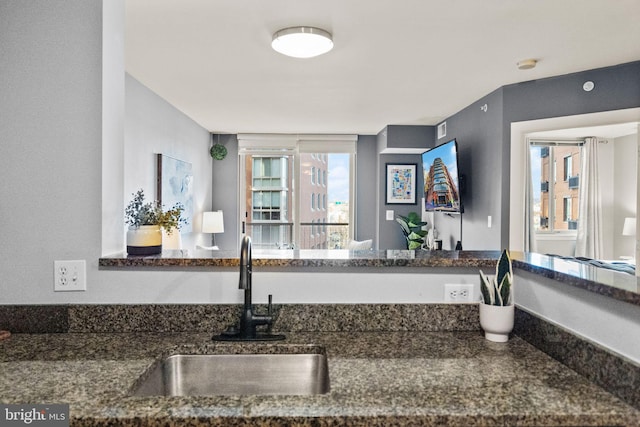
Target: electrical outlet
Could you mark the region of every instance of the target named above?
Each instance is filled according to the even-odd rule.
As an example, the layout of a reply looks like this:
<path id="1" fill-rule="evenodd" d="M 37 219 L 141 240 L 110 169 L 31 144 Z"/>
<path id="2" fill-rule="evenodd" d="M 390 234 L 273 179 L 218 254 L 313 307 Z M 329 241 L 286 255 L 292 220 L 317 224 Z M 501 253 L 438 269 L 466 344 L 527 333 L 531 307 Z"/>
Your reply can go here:
<path id="1" fill-rule="evenodd" d="M 85 260 L 68 260 L 62 261 L 56 260 L 54 263 L 54 291 L 86 291 L 86 264 Z"/>
<path id="2" fill-rule="evenodd" d="M 444 301 L 449 302 L 460 303 L 473 302 L 473 284 L 445 284 L 445 290 Z"/>

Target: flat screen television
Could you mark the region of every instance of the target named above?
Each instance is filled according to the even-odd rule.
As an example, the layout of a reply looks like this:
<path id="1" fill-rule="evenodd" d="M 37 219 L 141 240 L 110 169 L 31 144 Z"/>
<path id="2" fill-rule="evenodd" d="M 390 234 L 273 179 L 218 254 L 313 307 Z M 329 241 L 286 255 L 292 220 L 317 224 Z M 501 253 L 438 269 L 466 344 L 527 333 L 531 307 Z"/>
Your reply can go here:
<path id="1" fill-rule="evenodd" d="M 422 153 L 422 161 L 424 181 L 424 195 L 425 211 L 438 211 L 452 213 L 461 213 L 462 209 L 460 191 L 458 165 L 458 152 L 457 141 L 454 139 Z"/>

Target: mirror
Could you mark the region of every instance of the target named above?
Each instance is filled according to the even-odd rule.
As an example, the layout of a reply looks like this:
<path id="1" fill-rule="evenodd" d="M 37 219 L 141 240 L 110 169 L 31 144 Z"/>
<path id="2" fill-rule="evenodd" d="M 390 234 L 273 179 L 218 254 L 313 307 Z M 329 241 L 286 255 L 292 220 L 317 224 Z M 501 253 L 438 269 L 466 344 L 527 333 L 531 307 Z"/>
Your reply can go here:
<path id="1" fill-rule="evenodd" d="M 544 141 L 557 140 L 568 140 L 593 136 L 598 138 L 598 153 L 599 181 L 601 197 L 603 248 L 602 260 L 617 261 L 636 257 L 636 243 L 633 236 L 623 235 L 625 218 L 637 218 L 637 184 L 638 180 L 637 151 L 640 144 L 638 133 L 640 118 L 640 109 L 630 109 L 617 111 L 516 123 L 512 123 L 511 194 L 511 219 L 522 219 L 510 222 L 510 248 L 524 251 L 524 200 L 517 190 L 524 187 L 523 171 L 516 166 L 523 164 L 527 138 Z M 575 248 L 575 235 L 565 232 L 548 232 L 536 233 L 537 252 L 554 254 L 573 257 Z M 556 182 L 562 179 L 563 159 L 556 159 L 551 167 L 555 174 Z M 553 213 L 560 215 L 566 207 L 556 197 L 556 206 L 551 208 Z M 535 196 L 541 192 L 534 189 L 534 208 L 536 205 Z M 536 202 L 541 204 L 539 196 Z"/>

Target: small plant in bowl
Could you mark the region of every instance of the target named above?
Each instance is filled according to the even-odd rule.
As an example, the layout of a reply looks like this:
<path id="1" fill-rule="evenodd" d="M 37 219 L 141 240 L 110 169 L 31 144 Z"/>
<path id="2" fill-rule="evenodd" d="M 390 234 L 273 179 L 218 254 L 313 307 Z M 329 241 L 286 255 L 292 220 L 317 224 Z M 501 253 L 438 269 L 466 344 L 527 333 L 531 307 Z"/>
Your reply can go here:
<path id="1" fill-rule="evenodd" d="M 406 217 L 397 215 L 396 220 L 400 225 L 407 244 L 407 249 L 411 250 L 418 249 L 425 243 L 425 238 L 428 234 L 428 230 L 423 230 L 422 227 L 427 225 L 427 222 L 422 222 L 420 216 L 415 212 L 410 212 Z"/>
<path id="2" fill-rule="evenodd" d="M 496 265 L 496 273 L 494 277 L 489 277 L 480 269 L 481 287 L 481 292 L 484 304 L 499 306 L 506 306 L 512 304 L 512 293 L 513 275 L 511 258 L 508 251 L 504 250 Z"/>
<path id="3" fill-rule="evenodd" d="M 169 236 L 175 229 L 179 229 L 188 222 L 182 216 L 184 208 L 180 203 L 176 203 L 170 210 L 163 211 L 161 204 L 157 201 L 145 202 L 145 197 L 144 192 L 141 188 L 137 193 L 133 194 L 134 197 L 127 206 L 125 210 L 126 223 L 130 226 L 127 232 L 127 253 L 131 255 L 148 255 L 157 254 L 162 252 L 162 228 Z"/>
<path id="4" fill-rule="evenodd" d="M 508 341 L 509 334 L 513 329 L 514 324 L 515 308 L 513 301 L 513 275 L 511 258 L 508 251 L 504 249 L 496 265 L 496 274 L 492 277 L 487 276 L 481 269 L 480 272 L 482 301 L 479 306 L 479 318 L 481 326 L 485 332 L 485 338 L 490 341 L 499 342 L 504 342 Z"/>
<path id="5" fill-rule="evenodd" d="M 148 225 L 157 225 L 163 228 L 168 234 L 172 233 L 174 229 L 179 229 L 188 222 L 181 215 L 184 209 L 181 203 L 177 203 L 169 210 L 163 211 L 161 204 L 157 201 L 149 202 L 145 202 L 145 197 L 144 192 L 141 188 L 138 192 L 133 194 L 134 198 L 130 202 L 125 210 L 126 222 L 130 227 L 137 228 Z"/>

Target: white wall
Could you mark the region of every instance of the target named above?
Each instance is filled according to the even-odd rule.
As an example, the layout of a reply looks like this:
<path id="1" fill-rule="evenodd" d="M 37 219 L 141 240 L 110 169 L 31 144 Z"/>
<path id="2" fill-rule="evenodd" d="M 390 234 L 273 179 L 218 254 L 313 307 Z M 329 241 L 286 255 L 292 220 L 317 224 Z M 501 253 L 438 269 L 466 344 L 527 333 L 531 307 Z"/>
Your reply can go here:
<path id="1" fill-rule="evenodd" d="M 613 213 L 612 240 L 614 245 L 613 252 L 614 259 L 618 259 L 621 256 L 634 256 L 635 238 L 621 235 L 625 217 L 636 217 L 637 188 L 636 187 L 638 133 L 614 139 L 613 145 L 615 150 L 614 155 L 613 178 Z"/>
<path id="2" fill-rule="evenodd" d="M 0 18 L 0 65 L 2 80 L 0 87 L 0 222 L 2 241 L 0 248 L 0 303 L 53 303 L 70 301 L 67 295 L 53 293 L 53 260 L 58 259 L 88 259 L 90 280 L 95 280 L 98 258 L 101 254 L 102 206 L 102 114 L 103 62 L 102 53 L 103 3 L 98 0 L 34 0 L 2 2 Z"/>
<path id="3" fill-rule="evenodd" d="M 124 165 L 124 183 L 125 205 L 132 198 L 132 194 L 141 188 L 145 191 L 146 200 L 151 200 L 156 197 L 156 154 L 163 154 L 192 164 L 194 182 L 192 232 L 182 232 L 183 248 L 193 250 L 196 244 L 210 244 L 210 236 L 200 233 L 202 211 L 211 211 L 212 177 L 212 159 L 209 154 L 210 140 L 210 133 L 131 76 L 126 74 L 125 90 Z"/>
<path id="4" fill-rule="evenodd" d="M 610 191 L 614 186 L 614 152 L 615 148 L 614 141 L 603 138 L 598 138 L 599 141 L 598 146 L 598 160 L 599 186 L 601 199 L 602 227 L 602 234 L 603 238 L 602 247 L 603 252 L 602 259 L 613 259 L 614 249 L 614 239 L 611 237 L 615 235 L 614 224 L 614 217 L 615 213 L 614 204 L 614 191 Z M 634 185 L 633 191 L 636 190 Z"/>
<path id="5" fill-rule="evenodd" d="M 124 190 L 124 65 L 123 56 L 124 1 L 116 0 L 35 0 L 27 2 L 3 2 L 0 17 L 0 61 L 4 85 L 0 85 L 0 215 L 0 233 L 4 237 L 0 249 L 0 304 L 18 304 L 170 302 L 184 298 L 194 302 L 215 302 L 212 274 L 187 272 L 107 272 L 98 270 L 98 259 L 105 251 L 124 250 L 124 199 L 129 195 Z M 202 193 L 197 206 L 210 204 L 211 174 L 207 132 L 201 128 L 194 131 L 194 122 L 168 115 L 170 108 L 138 86 L 127 100 L 131 113 L 135 103 L 150 113 L 139 115 L 140 124 L 128 124 L 128 132 L 138 127 L 141 147 L 130 147 L 129 156 L 137 149 L 158 150 L 192 162 L 202 182 L 196 184 Z M 83 259 L 87 261 L 87 292 L 53 292 L 53 260 Z M 143 185 L 128 174 L 128 184 L 133 188 L 151 183 L 156 175 L 145 173 Z M 199 141 L 187 146 L 181 145 L 185 137 Z M 131 168 L 140 168 L 143 162 L 137 161 Z M 143 104 L 153 99 L 155 107 Z M 151 127 L 142 130 L 142 122 Z"/>
<path id="6" fill-rule="evenodd" d="M 551 234 L 551 235 L 538 234 L 536 237 L 536 252 L 543 254 L 550 254 L 564 256 L 574 256 L 576 243 L 575 236 L 555 235 Z"/>
<path id="7" fill-rule="evenodd" d="M 125 101 L 124 62 L 124 21 L 122 17 L 124 9 L 124 0 L 111 0 L 103 3 L 102 54 L 102 205 L 102 253 L 114 253 L 121 249 L 124 243 L 120 214 L 123 210 L 124 148 L 124 105 Z"/>
<path id="8" fill-rule="evenodd" d="M 640 307 L 603 296 L 569 285 L 560 285 L 555 281 L 532 273 L 516 270 L 514 282 L 514 297 L 518 307 L 589 340 L 607 348 L 630 359 L 636 363 L 640 363 L 640 341 L 631 337 L 637 337 L 640 327 Z"/>

